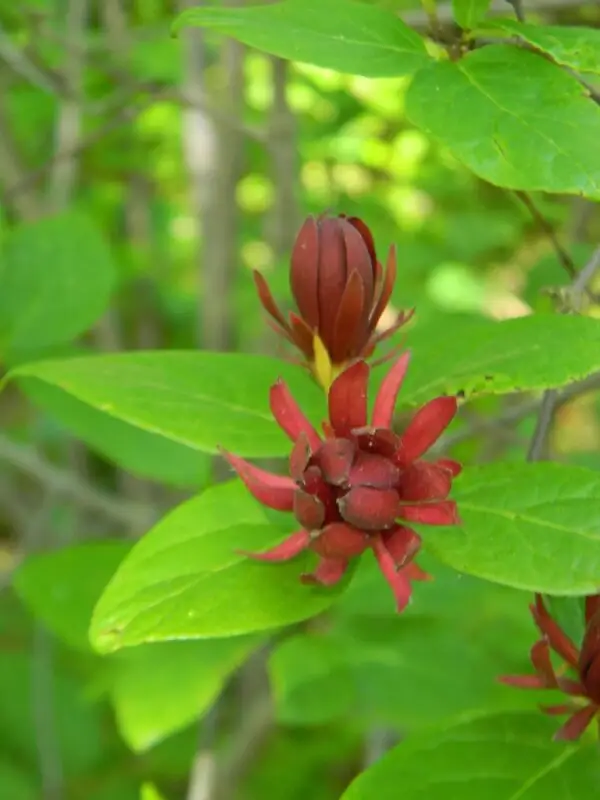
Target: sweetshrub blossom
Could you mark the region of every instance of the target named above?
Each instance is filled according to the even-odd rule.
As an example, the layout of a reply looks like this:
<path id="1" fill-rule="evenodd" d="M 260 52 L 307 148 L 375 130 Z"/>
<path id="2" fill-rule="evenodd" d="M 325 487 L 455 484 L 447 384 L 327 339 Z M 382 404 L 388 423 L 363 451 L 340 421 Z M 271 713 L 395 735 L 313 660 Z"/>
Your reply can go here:
<path id="1" fill-rule="evenodd" d="M 432 463 L 420 459 L 456 415 L 457 403 L 455 397 L 437 397 L 418 410 L 400 437 L 391 428 L 395 402 L 408 366 L 409 354 L 405 353 L 394 364 L 383 381 L 375 401 L 370 426 L 367 420 L 367 392 L 370 369 L 364 361 L 355 362 L 335 379 L 328 393 L 329 420 L 323 424 L 324 438 L 319 434 L 301 411 L 283 381 L 278 381 L 270 390 L 270 406 L 277 423 L 294 443 L 289 462 L 290 478 L 271 474 L 230 453 L 224 455 L 255 498 L 268 507 L 293 512 L 301 527 L 281 543 L 266 552 L 246 554 L 264 561 L 286 561 L 308 548 L 320 556 L 314 573 L 302 576 L 303 581 L 331 585 L 341 580 L 351 559 L 369 548 L 374 552 L 380 568 L 395 595 L 398 610 L 402 610 L 410 599 L 410 581 L 429 577 L 413 561 L 422 541 L 409 524 L 452 525 L 459 522 L 455 502 L 447 499 L 453 479 L 460 471 L 460 464 L 444 458 Z"/>
<path id="2" fill-rule="evenodd" d="M 387 330 L 377 334 L 375 329 L 390 299 L 396 276 L 396 257 L 394 247 L 389 250 L 385 271 L 377 258 L 373 237 L 365 223 L 354 217 L 323 215 L 317 218 L 309 217 L 300 229 L 292 251 L 290 276 L 291 288 L 299 313 L 290 313 L 287 320 L 278 307 L 263 276 L 255 271 L 254 276 L 261 303 L 270 316 L 274 329 L 300 350 L 315 378 L 326 389 L 350 361 L 370 356 L 378 342 L 394 333 L 412 314 L 401 313 Z"/>
<path id="3" fill-rule="evenodd" d="M 543 637 L 531 647 L 530 658 L 536 674 L 519 676 L 503 676 L 499 679 L 506 684 L 523 688 L 544 689 L 558 689 L 571 698 L 567 703 L 541 707 L 544 712 L 551 715 L 571 715 L 555 735 L 555 740 L 577 740 L 600 711 L 600 594 L 585 597 L 585 615 L 586 629 L 580 650 L 548 612 L 540 595 L 536 595 L 535 602 L 530 608 L 534 620 Z M 564 676 L 565 669 L 555 670 L 551 660 L 551 650 L 566 662 L 566 666 L 576 672 L 577 679 Z"/>

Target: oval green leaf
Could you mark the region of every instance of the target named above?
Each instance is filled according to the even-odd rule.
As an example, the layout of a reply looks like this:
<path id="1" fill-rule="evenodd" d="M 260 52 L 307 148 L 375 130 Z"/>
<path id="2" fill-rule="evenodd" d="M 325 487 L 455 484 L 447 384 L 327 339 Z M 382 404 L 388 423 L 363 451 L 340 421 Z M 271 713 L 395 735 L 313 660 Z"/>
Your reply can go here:
<path id="1" fill-rule="evenodd" d="M 579 194 L 595 199 L 600 199 L 600 107 L 590 99 L 586 90 L 574 77 L 542 57 L 518 48 L 501 45 L 492 45 L 475 51 L 456 62 L 435 63 L 417 73 L 407 93 L 406 112 L 411 121 L 445 146 L 474 173 L 493 184 L 513 189 Z"/>
<path id="2" fill-rule="evenodd" d="M 219 8 L 199 7 L 186 10 L 177 19 L 173 27 L 174 33 L 190 26 L 200 26 L 218 31 L 265 52 L 290 60 L 308 63 L 346 73 L 374 77 L 387 77 L 411 74 L 430 62 L 423 39 L 391 12 L 349 0 L 287 0 L 283 2 L 244 7 Z"/>
<path id="3" fill-rule="evenodd" d="M 322 393 L 299 368 L 272 358 L 240 353 L 186 352 L 170 351 L 114 354 L 26 364 L 13 371 L 10 376 L 33 378 L 43 381 L 111 416 L 149 432 L 201 451 L 217 453 L 219 445 L 244 456 L 265 457 L 288 454 L 290 443 L 274 422 L 269 407 L 269 388 L 279 376 L 285 379 L 303 408 L 315 412 L 317 420 L 325 411 Z"/>
<path id="4" fill-rule="evenodd" d="M 397 800 L 400 786 L 403 800 L 448 800 L 456 798 L 463 800 L 570 800 L 592 795 L 600 777 L 596 747 L 556 744 L 551 740 L 558 722 L 539 713 L 524 712 L 469 716 L 452 724 L 407 739 L 356 779 L 344 794 L 342 800 Z"/>
<path id="5" fill-rule="evenodd" d="M 598 592 L 600 588 L 600 472 L 556 463 L 531 463 L 507 462 L 469 468 L 456 480 L 454 494 L 463 524 L 459 527 L 422 529 L 425 545 L 439 559 L 459 571 L 519 589 L 557 595 L 580 595 Z"/>
<path id="6" fill-rule="evenodd" d="M 332 589 L 302 585 L 300 574 L 312 569 L 311 553 L 284 564 L 261 564 L 240 554 L 240 550 L 264 550 L 286 535 L 270 525 L 260 506 L 254 501 L 240 482 L 234 481 L 210 489 L 181 505 L 163 519 L 137 544 L 122 564 L 96 606 L 90 633 L 93 644 L 102 653 L 128 646 L 164 640 L 226 637 L 278 628 L 316 615 L 330 605 L 345 587 L 345 582 Z"/>

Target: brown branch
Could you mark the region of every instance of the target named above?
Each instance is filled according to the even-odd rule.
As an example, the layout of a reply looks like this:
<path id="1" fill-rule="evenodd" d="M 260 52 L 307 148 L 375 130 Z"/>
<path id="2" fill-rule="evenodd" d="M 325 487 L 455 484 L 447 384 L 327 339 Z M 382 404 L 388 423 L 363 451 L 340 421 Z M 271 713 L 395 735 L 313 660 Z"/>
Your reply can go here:
<path id="1" fill-rule="evenodd" d="M 562 266 L 569 275 L 572 280 L 577 276 L 577 269 L 570 255 L 561 244 L 557 237 L 553 228 L 539 210 L 528 193 L 521 191 L 515 191 L 514 193 L 517 197 L 526 207 L 529 211 L 531 215 L 547 237 L 551 243 Z"/>

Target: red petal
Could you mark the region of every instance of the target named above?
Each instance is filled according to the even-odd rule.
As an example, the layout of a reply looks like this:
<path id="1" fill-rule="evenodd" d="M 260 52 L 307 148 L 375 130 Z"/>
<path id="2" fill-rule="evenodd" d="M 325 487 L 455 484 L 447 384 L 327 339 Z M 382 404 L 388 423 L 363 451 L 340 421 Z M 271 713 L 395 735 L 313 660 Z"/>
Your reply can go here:
<path id="1" fill-rule="evenodd" d="M 362 553 L 369 544 L 369 535 L 344 523 L 334 522 L 322 530 L 319 535 L 312 540 L 311 549 L 322 557 L 347 560 Z"/>
<path id="2" fill-rule="evenodd" d="M 262 274 L 254 269 L 253 276 L 259 299 L 263 307 L 267 312 L 285 331 L 289 333 L 288 326 L 284 316 L 277 305 L 273 297 L 267 282 Z"/>
<path id="3" fill-rule="evenodd" d="M 295 442 L 303 432 L 312 451 L 316 451 L 321 446 L 321 440 L 317 432 L 303 413 L 291 394 L 286 384 L 280 379 L 270 388 L 270 408 L 278 424 L 291 440 Z"/>
<path id="4" fill-rule="evenodd" d="M 381 428 L 377 429 L 368 426 L 354 429 L 353 434 L 361 450 L 371 453 L 390 458 L 395 454 L 399 443 L 399 437 L 391 430 Z"/>
<path id="5" fill-rule="evenodd" d="M 292 250 L 290 276 L 291 289 L 301 315 L 312 330 L 319 330 L 319 307 L 318 300 L 319 284 L 319 227 L 317 222 L 311 215 L 303 224 L 297 236 Z"/>
<path id="6" fill-rule="evenodd" d="M 325 508 L 322 502 L 316 496 L 297 489 L 294 496 L 294 504 L 293 508 L 296 518 L 305 529 L 311 531 L 320 529 L 325 519 Z"/>
<path id="7" fill-rule="evenodd" d="M 578 668 L 579 652 L 576 646 L 549 614 L 546 609 L 541 595 L 536 594 L 535 599 L 535 605 L 531 607 L 532 614 L 535 622 L 542 634 L 546 636 L 551 648 L 569 664 L 576 669 Z"/>
<path id="8" fill-rule="evenodd" d="M 324 479 L 330 484 L 337 486 L 343 485 L 347 483 L 354 458 L 356 448 L 353 442 L 347 439 L 333 438 L 326 441 L 321 447 L 318 453 L 318 463 L 321 469 Z"/>
<path id="9" fill-rule="evenodd" d="M 262 561 L 281 562 L 290 560 L 308 547 L 310 543 L 310 535 L 308 531 L 301 530 L 292 534 L 282 542 L 270 549 L 266 551 L 258 553 L 241 550 L 239 552 L 253 559 Z"/>
<path id="10" fill-rule="evenodd" d="M 290 312 L 289 317 L 289 327 L 291 338 L 294 344 L 302 351 L 306 358 L 312 361 L 314 357 L 314 348 L 313 344 L 314 336 L 313 332 L 306 322 L 295 313 Z"/>
<path id="11" fill-rule="evenodd" d="M 445 458 L 442 458 L 435 461 L 434 465 L 449 471 L 453 477 L 457 477 L 462 471 L 462 465 L 458 462 L 454 460 Z"/>
<path id="12" fill-rule="evenodd" d="M 333 347 L 337 313 L 350 271 L 348 267 L 349 254 L 346 239 L 346 229 L 350 230 L 355 238 L 355 242 L 365 249 L 361 237 L 356 230 L 338 218 L 323 218 L 319 224 L 319 265 L 318 274 L 319 334 L 327 350 L 331 354 Z"/>
<path id="13" fill-rule="evenodd" d="M 330 586 L 334 585 L 340 581 L 347 570 L 348 562 L 343 559 L 322 559 L 317 566 L 314 573 L 306 573 L 301 575 L 301 582 L 307 584 L 317 584 L 325 586 Z"/>
<path id="14" fill-rule="evenodd" d="M 449 471 L 434 464 L 422 461 L 414 462 L 403 472 L 399 487 L 400 495 L 403 501 L 427 501 L 442 500 L 446 498 L 450 491 L 452 483 L 452 476 Z"/>
<path id="15" fill-rule="evenodd" d="M 261 503 L 276 510 L 285 511 L 291 511 L 293 507 L 293 501 L 295 485 L 291 478 L 276 475 L 259 468 L 241 458 L 222 450 L 222 454 L 239 476 L 253 496 Z"/>
<path id="16" fill-rule="evenodd" d="M 397 397 L 406 373 L 410 359 L 410 351 L 407 351 L 398 359 L 388 372 L 383 381 L 376 398 L 372 418 L 372 426 L 376 428 L 382 428 L 386 429 L 391 427 Z"/>
<path id="17" fill-rule="evenodd" d="M 507 675 L 498 677 L 499 682 L 510 686 L 527 689 L 542 689 L 547 687 L 539 676 L 535 675 L 524 675 L 520 676 L 514 675 Z"/>
<path id="18" fill-rule="evenodd" d="M 403 571 L 409 579 L 411 581 L 427 581 L 432 580 L 432 576 L 425 571 L 414 561 L 411 561 L 403 567 Z"/>
<path id="19" fill-rule="evenodd" d="M 560 690 L 566 694 L 579 697 L 587 697 L 585 687 L 578 681 L 569 678 L 561 677 L 557 677 L 557 685 Z"/>
<path id="20" fill-rule="evenodd" d="M 589 624 L 594 616 L 600 609 L 600 594 L 596 594 L 585 597 L 585 618 L 586 624 Z"/>
<path id="21" fill-rule="evenodd" d="M 530 655 L 531 661 L 538 675 L 546 688 L 556 688 L 558 684 L 550 656 L 550 649 L 546 639 L 542 639 L 534 644 L 531 649 Z"/>
<path id="22" fill-rule="evenodd" d="M 443 502 L 419 505 L 405 505 L 401 503 L 398 508 L 397 516 L 412 522 L 431 525 L 456 525 L 461 523 L 457 513 L 456 503 L 453 501 L 441 501 Z"/>
<path id="23" fill-rule="evenodd" d="M 391 531 L 382 534 L 382 539 L 384 543 L 385 547 L 392 557 L 397 569 L 404 567 L 409 561 L 410 563 L 421 547 L 421 538 L 416 532 L 409 528 L 404 526 L 399 526 Z M 419 568 L 419 572 L 424 572 Z"/>
<path id="24" fill-rule="evenodd" d="M 372 264 L 376 264 L 376 251 L 373 236 L 368 226 L 360 218 L 354 217 L 347 217 L 344 215 L 340 215 L 340 217 L 344 218 L 354 227 L 358 230 L 367 248 Z"/>
<path id="25" fill-rule="evenodd" d="M 388 253 L 384 278 L 379 296 L 371 314 L 369 328 L 371 332 L 376 328 L 377 323 L 381 317 L 390 299 L 396 279 L 396 250 L 394 245 L 389 249 Z"/>
<path id="26" fill-rule="evenodd" d="M 396 600 L 397 611 L 400 612 L 408 605 L 412 593 L 409 574 L 406 569 L 397 570 L 393 557 L 387 549 L 381 537 L 375 537 L 373 542 L 372 547 L 380 568 L 394 595 Z"/>
<path id="27" fill-rule="evenodd" d="M 595 705 L 591 704 L 579 710 L 570 717 L 567 721 L 557 732 L 554 737 L 554 741 L 573 741 L 578 739 L 588 727 L 598 710 Z"/>
<path id="28" fill-rule="evenodd" d="M 350 275 L 340 300 L 336 315 L 331 344 L 329 352 L 333 364 L 341 364 L 361 351 L 367 335 L 366 328 L 368 313 L 365 296 L 365 288 L 360 275 L 355 269 Z"/>
<path id="29" fill-rule="evenodd" d="M 352 489 L 343 497 L 337 500 L 338 507 L 343 518 L 354 527 L 367 531 L 376 531 L 392 527 L 398 514 L 398 496 L 396 491 L 392 489 L 378 489 L 367 487 L 357 487 Z"/>
<path id="30" fill-rule="evenodd" d="M 297 482 L 301 480 L 310 460 L 311 452 L 307 436 L 305 432 L 301 432 L 295 442 L 289 460 L 289 469 L 292 479 Z"/>
<path id="31" fill-rule="evenodd" d="M 427 451 L 450 423 L 457 411 L 457 401 L 455 397 L 439 397 L 434 399 L 417 411 L 401 438 L 401 444 L 397 456 L 400 464 L 406 465 L 417 459 Z"/>
<path id="32" fill-rule="evenodd" d="M 349 481 L 352 486 L 366 486 L 384 489 L 395 487 L 398 483 L 400 479 L 400 470 L 388 459 L 379 455 L 363 452 L 359 452 L 350 471 Z"/>
<path id="33" fill-rule="evenodd" d="M 335 431 L 337 436 L 344 438 L 349 436 L 354 428 L 359 428 L 366 425 L 367 413 L 367 390 L 369 375 L 369 368 L 365 361 L 358 361 L 342 372 L 333 382 L 328 392 L 329 419 Z"/>

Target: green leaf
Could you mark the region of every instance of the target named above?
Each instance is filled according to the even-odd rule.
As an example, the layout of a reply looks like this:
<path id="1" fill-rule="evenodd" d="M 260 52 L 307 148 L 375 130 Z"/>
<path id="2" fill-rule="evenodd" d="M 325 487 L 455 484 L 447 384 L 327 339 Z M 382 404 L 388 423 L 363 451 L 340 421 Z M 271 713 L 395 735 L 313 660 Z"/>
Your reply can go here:
<path id="1" fill-rule="evenodd" d="M 306 413 L 317 423 L 324 415 L 324 399 L 315 385 L 295 366 L 269 358 L 244 354 L 222 354 L 202 352 L 157 352 L 117 354 L 24 364 L 11 372 L 11 377 L 27 378 L 24 388 L 51 411 L 55 409 L 67 426 L 70 418 L 56 406 L 56 389 L 116 419 L 197 450 L 215 453 L 219 444 L 243 456 L 257 457 L 286 455 L 291 446 L 273 420 L 268 405 L 268 387 L 281 375 Z M 600 320 L 574 316 L 534 315 L 500 322 L 476 319 L 458 320 L 450 327 L 429 324 L 411 331 L 410 346 L 414 354 L 399 400 L 400 404 L 415 405 L 441 393 L 463 393 L 465 397 L 560 387 L 600 369 Z M 94 419 L 81 423 L 77 414 L 72 422 L 75 432 L 87 437 Z M 32 379 L 43 382 L 55 389 L 55 396 L 34 387 Z M 123 457 L 125 443 L 111 445 L 111 455 Z M 377 370 L 373 382 L 381 381 L 383 370 Z M 130 453 L 127 466 L 139 465 Z"/>
<path id="2" fill-rule="evenodd" d="M 30 556 L 18 569 L 13 578 L 13 584 L 16 592 L 35 617 L 40 620 L 58 637 L 73 648 L 90 651 L 88 632 L 94 606 L 117 567 L 132 547 L 130 543 L 121 541 L 102 541 L 82 544 L 47 553 Z"/>
<path id="3" fill-rule="evenodd" d="M 143 751 L 201 717 L 217 698 L 226 681 L 258 644 L 261 639 L 254 636 L 192 642 L 188 641 L 143 645 L 129 649 L 115 656 L 118 667 L 111 691 L 118 727 L 125 741 L 134 751 Z"/>
<path id="4" fill-rule="evenodd" d="M 588 97 L 586 89 L 573 77 L 544 58 L 521 49 L 502 45 L 492 45 L 472 52 L 456 62 L 435 63 L 417 73 L 406 95 L 406 111 L 410 120 L 446 147 L 477 175 L 493 184 L 513 189 L 581 194 L 593 199 L 600 198 L 600 107 Z"/>
<path id="5" fill-rule="evenodd" d="M 600 369 L 600 321 L 573 315 L 532 315 L 499 322 L 481 319 L 458 319 L 450 327 L 431 324 L 416 328 L 410 335 L 408 343 L 413 355 L 399 399 L 401 403 L 419 404 L 440 393 L 454 394 L 461 392 L 466 397 L 522 391 L 531 391 L 563 386 Z"/>
<path id="6" fill-rule="evenodd" d="M 370 77 L 385 77 L 411 74 L 430 62 L 423 39 L 396 15 L 382 9 L 347 0 L 287 0 L 283 2 L 239 8 L 194 8 L 184 11 L 172 26 L 175 33 L 188 26 L 199 26 L 211 28 L 265 52 L 288 59 L 308 63 L 342 72 Z"/>
<path id="7" fill-rule="evenodd" d="M 289 442 L 274 422 L 268 404 L 269 388 L 279 376 L 284 377 L 303 408 L 325 410 L 321 392 L 298 367 L 267 357 L 239 353 L 187 352 L 162 352 L 125 353 L 25 364 L 12 371 L 11 376 L 37 378 L 113 417 L 197 450 L 214 453 L 222 446 L 244 456 L 262 457 L 288 454 L 290 447 Z"/>
<path id="8" fill-rule="evenodd" d="M 144 783 L 142 787 L 141 786 L 140 800 L 164 800 L 163 796 L 153 784 L 149 783 Z"/>
<path id="9" fill-rule="evenodd" d="M 504 31 L 512 36 L 517 36 L 550 56 L 556 63 L 582 73 L 600 74 L 600 30 L 590 27 L 570 26 L 566 27 L 558 26 L 542 26 L 524 23 L 509 19 L 487 21 L 484 28 Z"/>
<path id="10" fill-rule="evenodd" d="M 436 557 L 459 571 L 520 589 L 558 595 L 581 595 L 598 591 L 600 568 L 600 472 L 554 463 L 530 463 L 508 462 L 469 468 L 456 480 L 454 494 L 463 524 L 459 527 L 423 529 L 425 545 Z"/>
<path id="11" fill-rule="evenodd" d="M 330 723 L 349 715 L 356 703 L 356 688 L 344 653 L 334 637 L 299 634 L 286 639 L 273 650 L 268 665 L 275 698 L 278 720 L 284 724 L 297 724 L 320 725 Z"/>
<path id="12" fill-rule="evenodd" d="M 447 800 L 459 797 L 463 800 L 522 800 L 568 800 L 588 796 L 600 779 L 600 767 L 595 746 L 558 745 L 551 740 L 558 722 L 538 712 L 485 715 L 472 715 L 449 725 L 410 738 L 396 747 L 354 781 L 343 795 L 343 800 L 397 800 L 400 786 L 403 800 Z"/>
<path id="13" fill-rule="evenodd" d="M 87 329 L 105 311 L 116 274 L 111 254 L 102 236 L 91 220 L 77 213 L 71 212 L 19 226 L 7 239 L 0 257 L 0 350 L 5 354 L 19 350 L 46 347 L 67 342 Z"/>
<path id="14" fill-rule="evenodd" d="M 133 548 L 106 589 L 95 610 L 90 633 L 93 644 L 102 653 L 128 646 L 164 640 L 233 636 L 281 627 L 316 615 L 330 605 L 344 588 L 344 582 L 333 589 L 302 585 L 299 574 L 312 569 L 312 554 L 306 554 L 284 564 L 262 564 L 247 558 L 239 550 L 263 550 L 282 538 L 281 532 L 269 524 L 264 513 L 240 482 L 233 481 L 212 488 L 181 505 L 162 520 Z"/>
<path id="15" fill-rule="evenodd" d="M 24 378 L 20 382 L 20 386 L 30 399 L 97 452 L 135 475 L 178 486 L 194 486 L 197 490 L 209 482 L 211 471 L 211 457 L 207 454 L 178 443 L 163 436 L 148 432 L 98 410 L 56 387 L 35 379 Z"/>
<path id="16" fill-rule="evenodd" d="M 457 23 L 465 30 L 472 30 L 485 16 L 492 0 L 452 0 L 453 15 Z"/>
<path id="17" fill-rule="evenodd" d="M 20 769 L 13 761 L 0 756 L 0 785 L 5 796 L 11 800 L 39 800 L 40 794 L 40 788 L 38 784 L 38 780 L 33 776 L 29 770 Z"/>

